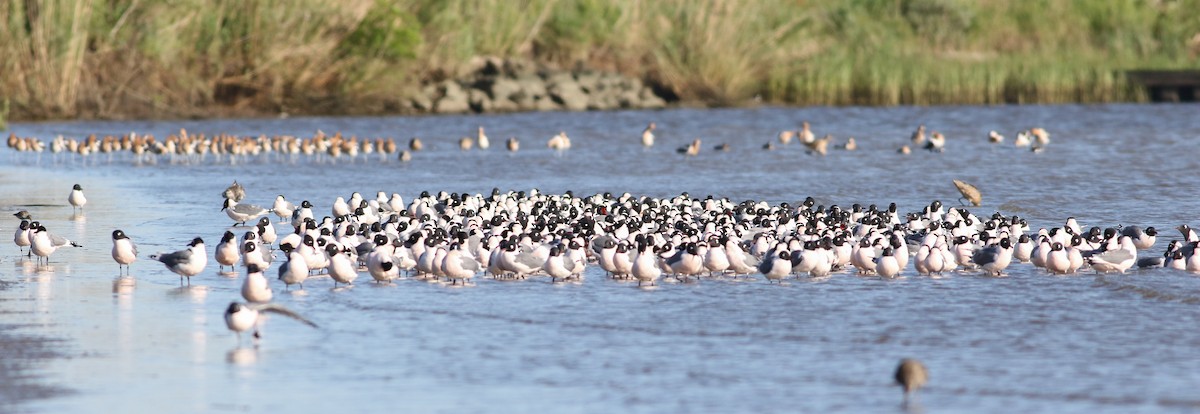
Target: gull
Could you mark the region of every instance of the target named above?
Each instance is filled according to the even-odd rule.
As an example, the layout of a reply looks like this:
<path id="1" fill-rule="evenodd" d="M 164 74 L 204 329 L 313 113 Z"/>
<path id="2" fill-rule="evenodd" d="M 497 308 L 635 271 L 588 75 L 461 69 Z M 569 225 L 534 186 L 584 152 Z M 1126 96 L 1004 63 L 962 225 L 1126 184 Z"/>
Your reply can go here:
<path id="1" fill-rule="evenodd" d="M 226 199 L 221 210 L 225 211 L 229 217 L 239 225 L 244 225 L 247 221 L 252 220 L 267 214 L 268 210 L 258 206 L 249 204 L 240 204 L 236 201 L 232 199 Z"/>
<path id="2" fill-rule="evenodd" d="M 196 236 L 188 245 L 186 249 L 181 250 L 170 253 L 153 255 L 149 257 L 162 263 L 172 272 L 178 274 L 181 278 L 181 286 L 185 277 L 190 287 L 190 277 L 191 277 L 203 271 L 207 264 L 207 255 L 204 241 L 200 238 Z"/>
<path id="3" fill-rule="evenodd" d="M 1120 234 L 1131 237 L 1135 247 L 1139 250 L 1145 250 L 1151 248 L 1156 243 L 1157 230 L 1153 227 L 1147 227 L 1144 230 L 1136 225 L 1124 227 Z"/>
<path id="4" fill-rule="evenodd" d="M 224 266 L 229 266 L 233 270 L 240 257 L 240 249 L 234 233 L 230 231 L 226 231 L 216 249 L 215 254 L 215 258 L 219 265 L 219 272 L 222 272 Z"/>
<path id="5" fill-rule="evenodd" d="M 1004 270 L 1008 267 L 1012 260 L 1013 252 L 1011 241 L 1007 236 L 1000 240 L 998 245 L 991 245 L 981 249 L 975 250 L 972 256 L 972 262 L 979 266 L 990 274 L 996 276 L 1000 276 Z"/>
<path id="6" fill-rule="evenodd" d="M 552 283 L 556 282 L 560 279 L 565 280 L 573 276 L 574 262 L 569 260 L 564 260 L 561 249 L 558 245 L 550 249 L 549 255 L 543 267 L 548 275 L 552 276 Z"/>
<path id="7" fill-rule="evenodd" d="M 1135 264 L 1137 257 L 1136 248 L 1129 236 L 1121 236 L 1119 239 L 1119 247 L 1117 248 L 1094 254 L 1088 258 L 1088 263 L 1098 272 L 1116 272 L 1123 273 Z"/>
<path id="8" fill-rule="evenodd" d="M 119 272 L 123 265 L 127 274 L 129 269 L 128 266 L 136 260 L 138 252 L 136 244 L 121 230 L 113 230 L 112 237 L 113 244 L 111 252 L 112 257 L 119 265 Z"/>
<path id="9" fill-rule="evenodd" d="M 305 257 L 297 248 L 288 253 L 286 262 L 278 269 L 278 279 L 285 283 L 285 291 L 289 288 L 291 284 L 299 284 L 303 291 L 303 282 L 307 279 L 309 270 Z"/>
<path id="10" fill-rule="evenodd" d="M 68 201 L 73 207 L 73 211 L 76 209 L 82 210 L 83 206 L 87 203 L 87 200 L 83 193 L 80 185 L 75 183 L 71 192 L 68 197 Z"/>
<path id="11" fill-rule="evenodd" d="M 253 329 L 253 339 L 261 339 L 260 327 L 264 319 L 260 318 L 261 313 L 275 313 L 292 318 L 314 328 L 318 328 L 316 324 L 281 305 L 268 303 L 264 304 L 251 304 L 232 302 L 225 311 L 224 316 L 227 327 L 238 335 L 238 342 L 241 343 L 241 333 Z"/>
<path id="12" fill-rule="evenodd" d="M 272 212 L 279 217 L 281 221 L 290 219 L 296 208 L 295 204 L 287 201 L 283 195 L 278 195 L 275 200 L 272 207 Z"/>
<path id="13" fill-rule="evenodd" d="M 762 259 L 758 268 L 759 272 L 763 274 L 769 282 L 776 281 L 780 281 L 790 273 L 792 268 L 791 259 L 791 254 L 786 249 L 780 248 L 776 254 L 768 255 Z"/>
<path id="14" fill-rule="evenodd" d="M 1000 134 L 995 130 L 991 130 L 988 134 L 988 139 L 989 143 L 997 144 L 998 143 L 1002 143 L 1004 140 L 1004 136 Z"/>
<path id="15" fill-rule="evenodd" d="M 887 278 L 894 278 L 899 275 L 902 268 L 899 263 L 895 254 L 895 250 L 891 247 L 885 247 L 882 252 L 881 255 L 875 258 L 876 269 L 876 273 L 881 276 Z"/>
<path id="16" fill-rule="evenodd" d="M 60 236 L 51 234 L 45 227 L 39 224 L 32 234 L 31 243 L 31 250 L 33 254 L 44 260 L 48 263 L 48 257 L 55 252 L 58 248 L 66 246 L 81 247 L 78 243 L 71 241 Z"/>
<path id="17" fill-rule="evenodd" d="M 336 288 L 338 283 L 351 284 L 356 280 L 358 276 L 356 264 L 336 244 L 330 243 L 325 248 L 330 260 L 328 268 L 330 277 L 334 280 L 334 287 Z"/>
<path id="18" fill-rule="evenodd" d="M 638 252 L 633 261 L 633 265 L 631 271 L 631 275 L 638 280 L 638 286 L 642 286 L 643 283 L 650 283 L 652 286 L 661 275 L 662 271 L 658 264 L 658 257 L 645 241 L 638 241 Z"/>
<path id="19" fill-rule="evenodd" d="M 904 398 L 906 402 L 910 395 L 927 383 L 928 379 L 928 370 L 919 360 L 906 358 L 901 361 L 894 374 L 895 381 L 901 386 L 904 392 Z"/>
<path id="20" fill-rule="evenodd" d="M 462 253 L 460 245 L 454 243 L 447 252 L 441 265 L 442 271 L 452 282 L 454 284 L 460 281 L 465 284 L 471 278 L 475 276 L 481 269 L 480 263 L 473 258 Z"/>
<path id="21" fill-rule="evenodd" d="M 273 297 L 273 293 L 266 278 L 262 272 L 266 269 L 261 268 L 256 264 L 251 263 L 247 265 L 247 276 L 243 283 L 241 290 L 242 297 L 250 302 L 257 302 L 262 303 L 269 302 Z"/>
<path id="22" fill-rule="evenodd" d="M 21 222 L 16 230 L 15 230 L 13 239 L 15 244 L 18 245 L 20 251 L 29 255 L 33 252 L 25 252 L 24 248 L 30 246 L 31 242 L 31 238 L 33 231 L 33 226 L 29 220 L 26 219 Z"/>
<path id="23" fill-rule="evenodd" d="M 249 266 L 254 265 L 264 271 L 269 268 L 273 258 L 270 253 L 263 252 L 260 244 L 252 240 L 243 242 L 241 251 L 243 258 L 243 264 L 249 268 Z"/>

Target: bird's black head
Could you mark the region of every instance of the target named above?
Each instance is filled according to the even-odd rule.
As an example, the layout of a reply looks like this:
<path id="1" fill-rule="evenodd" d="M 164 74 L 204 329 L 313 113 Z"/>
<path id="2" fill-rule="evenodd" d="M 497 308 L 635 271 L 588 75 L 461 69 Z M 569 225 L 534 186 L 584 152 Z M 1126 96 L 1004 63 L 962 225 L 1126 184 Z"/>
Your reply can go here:
<path id="1" fill-rule="evenodd" d="M 194 247 L 200 244 L 202 244 L 205 242 L 199 237 L 195 237 L 187 246 Z"/>
<path id="2" fill-rule="evenodd" d="M 222 243 L 226 243 L 236 238 L 235 234 L 231 231 L 226 231 L 223 235 L 221 241 Z"/>
<path id="3" fill-rule="evenodd" d="M 82 188 L 80 184 L 74 184 L 73 186 L 73 190 L 82 190 Z"/>
<path id="4" fill-rule="evenodd" d="M 250 273 L 258 273 L 262 272 L 262 270 L 257 264 L 251 263 L 252 264 L 247 264 L 247 272 Z"/>
<path id="5" fill-rule="evenodd" d="M 238 313 L 237 312 L 241 311 L 243 307 L 240 303 L 234 302 L 233 302 L 227 307 L 226 314 Z"/>
<path id="6" fill-rule="evenodd" d="M 112 234 L 112 238 L 115 240 L 128 238 L 123 231 L 118 229 L 119 230 L 114 230 Z"/>

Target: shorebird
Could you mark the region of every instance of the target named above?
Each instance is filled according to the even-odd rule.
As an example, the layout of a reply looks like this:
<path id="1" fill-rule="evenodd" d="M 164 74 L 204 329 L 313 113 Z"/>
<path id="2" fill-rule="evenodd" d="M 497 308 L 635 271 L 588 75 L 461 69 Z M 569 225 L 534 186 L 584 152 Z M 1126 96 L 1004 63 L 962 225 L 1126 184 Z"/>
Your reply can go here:
<path id="1" fill-rule="evenodd" d="M 655 139 L 653 132 L 657 126 L 654 122 L 650 122 L 646 128 L 643 131 L 641 135 L 641 142 L 644 147 L 648 148 L 654 145 Z"/>
<path id="2" fill-rule="evenodd" d="M 928 380 L 928 372 L 926 367 L 917 359 L 906 358 L 901 360 L 899 365 L 896 370 L 894 376 L 896 383 L 902 387 L 905 401 L 920 388 L 926 384 Z"/>

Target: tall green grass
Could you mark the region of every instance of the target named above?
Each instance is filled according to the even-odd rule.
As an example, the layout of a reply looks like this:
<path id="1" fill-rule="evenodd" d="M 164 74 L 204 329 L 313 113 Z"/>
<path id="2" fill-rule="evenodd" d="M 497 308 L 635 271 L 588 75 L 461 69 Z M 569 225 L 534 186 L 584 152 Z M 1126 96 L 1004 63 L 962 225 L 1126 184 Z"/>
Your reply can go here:
<path id="1" fill-rule="evenodd" d="M 12 103 L 10 119 L 93 117 L 183 117 L 269 113 L 374 113 L 403 110 L 403 100 L 424 82 L 463 76 L 478 55 L 527 59 L 554 67 L 612 70 L 642 78 L 686 100 L 731 106 L 755 98 L 782 104 L 880 105 L 966 103 L 1102 102 L 1145 99 L 1122 78 L 1121 71 L 1138 68 L 1200 68 L 1194 37 L 1200 32 L 1200 0 L 860 0 L 680 0 L 179 0 L 165 3 L 141 0 L 20 0 L 0 4 L 0 94 Z"/>

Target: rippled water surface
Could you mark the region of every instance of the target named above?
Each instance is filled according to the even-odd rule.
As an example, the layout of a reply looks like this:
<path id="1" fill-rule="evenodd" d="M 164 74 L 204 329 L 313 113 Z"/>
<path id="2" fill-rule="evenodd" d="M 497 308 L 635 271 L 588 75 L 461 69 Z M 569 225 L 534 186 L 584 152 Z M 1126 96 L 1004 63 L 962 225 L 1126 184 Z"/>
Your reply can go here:
<path id="1" fill-rule="evenodd" d="M 380 190 L 410 199 L 425 190 L 488 193 L 494 188 L 586 195 L 605 191 L 670 198 L 681 193 L 793 203 L 809 195 L 826 204 L 899 204 L 901 212 L 915 211 L 935 199 L 957 205 L 952 178 L 977 184 L 985 197 L 977 215 L 996 211 L 1026 217 L 1034 228 L 1058 226 L 1070 215 L 1086 226 L 1142 225 L 1168 229 L 1196 221 L 1200 107 L 1191 104 L 1087 106 L 751 109 L 425 117 L 12 124 L 10 130 L 20 136 L 152 133 L 161 138 L 172 132 L 311 135 L 317 130 L 370 137 L 422 138 L 431 147 L 406 164 L 376 155 L 335 161 L 273 155 L 245 160 L 218 159 L 135 162 L 129 154 L 74 156 L 0 151 L 0 204 L 5 212 L 27 209 L 53 232 L 81 242 L 84 247 L 56 252 L 49 266 L 33 266 L 10 242 L 2 250 L 0 280 L 13 283 L 0 292 L 0 322 L 9 336 L 48 338 L 44 346 L 61 358 L 6 357 L 23 370 L 22 383 L 60 390 L 46 397 L 8 402 L 6 410 L 46 412 L 245 412 L 383 411 L 454 412 L 1193 412 L 1200 409 L 1200 276 L 1160 269 L 1112 275 L 1049 276 L 1027 264 L 1013 266 L 1002 279 L 961 272 L 936 279 L 914 275 L 911 265 L 897 281 L 846 274 L 769 286 L 764 280 L 705 279 L 697 283 L 664 283 L 652 290 L 608 279 L 593 265 L 580 283 L 552 284 L 540 278 L 515 283 L 479 278 L 473 287 L 454 287 L 412 280 L 334 290 L 328 277 L 309 281 L 302 292 L 276 293 L 276 300 L 321 324 L 315 330 L 282 318 L 271 319 L 259 348 L 240 347 L 221 316 L 230 300 L 240 300 L 238 278 L 218 274 L 214 263 L 186 289 L 160 264 L 144 259 L 150 252 L 178 250 L 195 235 L 213 247 L 229 225 L 218 194 L 235 179 L 247 188 L 249 202 L 268 206 L 276 194 L 314 202 L 317 214 L 327 214 L 333 198 L 359 191 L 369 198 Z M 807 119 L 818 136 L 855 137 L 861 149 L 809 157 L 797 143 L 764 152 L 762 145 Z M 890 374 L 903 356 L 923 359 L 932 377 L 915 404 L 904 406 Z M 131 266 L 135 282 L 115 281 L 117 269 L 109 254 L 111 231 L 120 227 L 140 244 L 143 259 Z M 895 153 L 920 122 L 948 136 L 946 153 Z M 1042 154 L 1011 147 L 1016 131 L 1035 126 L 1050 130 L 1052 142 Z M 461 153 L 455 140 L 485 125 L 494 148 Z M 90 199 L 84 214 L 74 215 L 65 199 L 73 183 L 81 183 Z M 572 137 L 573 148 L 560 154 L 545 148 L 545 140 L 562 129 Z M 650 120 L 658 123 L 658 144 L 648 152 L 638 144 L 641 130 Z M 705 151 L 688 159 L 673 149 L 700 138 Z M 511 155 L 500 147 L 509 135 L 522 139 L 522 150 Z M 1005 145 L 991 146 L 984 137 L 993 128 L 1008 136 Z M 1166 229 L 1151 254 L 1158 254 L 1179 233 Z M 8 235 L 18 222 L 9 218 L 0 227 Z M 710 151 L 718 142 L 731 144 L 728 152 Z"/>

